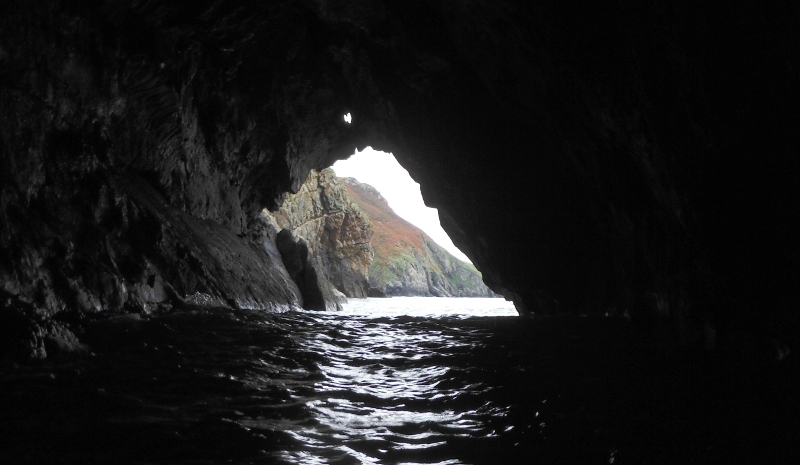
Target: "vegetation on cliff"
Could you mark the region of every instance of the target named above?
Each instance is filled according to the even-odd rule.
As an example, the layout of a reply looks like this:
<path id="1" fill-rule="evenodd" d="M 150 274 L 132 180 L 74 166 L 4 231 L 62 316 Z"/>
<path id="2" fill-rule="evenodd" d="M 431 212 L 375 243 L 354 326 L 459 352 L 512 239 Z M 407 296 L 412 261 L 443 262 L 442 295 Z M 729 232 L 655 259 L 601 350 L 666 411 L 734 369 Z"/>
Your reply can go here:
<path id="1" fill-rule="evenodd" d="M 366 297 L 369 288 L 368 274 L 373 255 L 370 240 L 373 234 L 373 226 L 369 219 L 351 200 L 343 184 L 332 169 L 328 168 L 320 171 L 312 170 L 307 179 L 296 194 L 288 195 L 281 208 L 274 212 L 265 211 L 265 217 L 272 226 L 271 236 L 276 237 L 279 231 L 286 229 L 290 231 L 292 235 L 302 239 L 307 245 L 309 255 L 319 270 L 336 289 L 348 297 Z"/>
<path id="2" fill-rule="evenodd" d="M 345 296 L 358 298 L 372 295 L 417 296 L 446 296 L 469 297 L 495 295 L 483 283 L 480 273 L 473 265 L 459 260 L 437 244 L 423 231 L 397 215 L 375 188 L 351 178 L 339 179 L 331 168 L 312 172 L 296 194 L 288 195 L 281 208 L 273 212 L 265 211 L 264 216 L 270 226 L 270 235 L 274 242 L 284 230 L 303 242 L 308 250 L 309 260 L 318 273 Z"/>
<path id="3" fill-rule="evenodd" d="M 480 274 L 472 264 L 462 262 L 437 244 L 426 234 L 415 226 L 397 215 L 375 188 L 351 178 L 343 178 L 344 183 L 350 196 L 358 206 L 371 220 L 374 230 L 371 243 L 374 251 L 374 258 L 369 269 L 369 279 L 370 285 L 390 295 L 475 297 L 495 296 L 484 284 Z"/>

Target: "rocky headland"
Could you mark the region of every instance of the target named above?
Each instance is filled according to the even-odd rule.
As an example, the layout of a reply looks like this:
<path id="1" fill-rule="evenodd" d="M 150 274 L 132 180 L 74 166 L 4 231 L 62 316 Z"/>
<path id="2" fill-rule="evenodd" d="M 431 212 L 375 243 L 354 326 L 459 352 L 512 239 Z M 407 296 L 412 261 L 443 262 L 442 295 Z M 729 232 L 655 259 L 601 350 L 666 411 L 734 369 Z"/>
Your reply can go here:
<path id="1" fill-rule="evenodd" d="M 482 281 L 480 273 L 473 265 L 460 261 L 436 243 L 420 229 L 398 216 L 375 188 L 351 178 L 339 179 L 333 170 L 329 168 L 320 171 L 312 170 L 308 178 L 296 194 L 288 195 L 280 209 L 273 212 L 264 211 L 263 216 L 269 225 L 267 234 L 280 246 L 281 235 L 289 235 L 306 244 L 311 265 L 339 292 L 347 297 L 404 296 L 485 297 L 496 295 Z"/>
<path id="2" fill-rule="evenodd" d="M 369 271 L 369 281 L 371 286 L 393 296 L 485 297 L 496 296 L 482 281 L 481 275 L 473 265 L 459 260 L 436 243 L 420 229 L 397 215 L 377 190 L 369 184 L 361 183 L 353 178 L 343 178 L 344 184 L 351 198 L 372 222 L 374 233 L 372 240 L 374 255 Z"/>
<path id="3" fill-rule="evenodd" d="M 287 196 L 281 208 L 274 212 L 264 211 L 263 214 L 270 224 L 269 233 L 271 237 L 277 238 L 278 231 L 289 230 L 295 237 L 302 238 L 308 246 L 309 254 L 324 275 L 337 290 L 346 296 L 358 298 L 367 297 L 369 286 L 368 275 L 374 252 L 369 242 L 373 235 L 373 226 L 369 219 L 351 200 L 345 187 L 332 169 L 328 168 L 320 171 L 312 170 L 305 182 L 297 193 Z"/>

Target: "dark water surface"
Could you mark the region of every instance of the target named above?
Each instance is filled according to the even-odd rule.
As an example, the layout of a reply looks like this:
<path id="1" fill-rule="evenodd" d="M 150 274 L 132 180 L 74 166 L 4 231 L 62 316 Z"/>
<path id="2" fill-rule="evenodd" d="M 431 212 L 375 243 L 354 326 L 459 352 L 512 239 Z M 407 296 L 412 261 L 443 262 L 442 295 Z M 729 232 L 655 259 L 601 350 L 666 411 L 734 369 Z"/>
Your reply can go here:
<path id="1" fill-rule="evenodd" d="M 513 307 L 499 299 L 445 299 L 399 298 L 352 300 L 345 313 L 291 312 L 280 314 L 210 309 L 140 318 L 124 317 L 97 323 L 87 335 L 95 355 L 56 364 L 5 369 L 0 379 L 1 411 L 0 463 L 268 464 L 273 463 L 321 464 L 708 463 L 775 463 L 795 457 L 784 448 L 796 430 L 783 427 L 797 413 L 762 397 L 771 390 L 771 381 L 741 383 L 736 369 L 711 366 L 703 357 L 676 353 L 660 333 L 610 319 L 535 319 L 506 316 Z"/>

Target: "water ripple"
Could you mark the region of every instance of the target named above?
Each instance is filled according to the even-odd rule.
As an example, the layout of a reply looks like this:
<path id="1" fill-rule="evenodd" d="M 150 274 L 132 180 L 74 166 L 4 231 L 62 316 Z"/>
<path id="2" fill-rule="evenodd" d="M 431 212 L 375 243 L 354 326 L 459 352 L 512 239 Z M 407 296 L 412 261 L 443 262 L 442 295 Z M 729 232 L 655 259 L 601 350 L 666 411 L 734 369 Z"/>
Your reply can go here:
<path id="1" fill-rule="evenodd" d="M 606 464 L 616 461 L 671 463 L 663 442 L 684 429 L 680 417 L 669 414 L 683 401 L 675 396 L 675 376 L 661 378 L 648 361 L 659 358 L 638 346 L 612 321 L 558 323 L 516 318 L 512 306 L 499 299 L 452 299 L 394 298 L 354 300 L 340 313 L 297 311 L 280 314 L 208 309 L 97 324 L 98 330 L 85 335 L 97 355 L 60 364 L 28 367 L 0 375 L 0 394 L 3 398 L 0 436 L 8 446 L 0 450 L 0 463 L 263 464 L 424 464 L 571 463 Z"/>

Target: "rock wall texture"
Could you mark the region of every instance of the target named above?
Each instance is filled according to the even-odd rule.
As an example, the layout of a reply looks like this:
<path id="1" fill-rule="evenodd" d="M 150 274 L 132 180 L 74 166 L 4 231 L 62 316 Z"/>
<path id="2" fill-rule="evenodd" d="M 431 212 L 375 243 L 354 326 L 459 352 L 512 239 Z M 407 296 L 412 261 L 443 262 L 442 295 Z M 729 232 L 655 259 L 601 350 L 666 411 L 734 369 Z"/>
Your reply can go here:
<path id="1" fill-rule="evenodd" d="M 296 238 L 289 229 L 282 229 L 276 236 L 276 243 L 286 269 L 293 281 L 298 287 L 302 296 L 304 308 L 312 310 L 341 310 L 341 303 L 347 299 L 344 295 L 335 290 L 316 261 L 311 254 L 307 242 L 302 238 Z"/>
<path id="2" fill-rule="evenodd" d="M 54 318 L 72 320 L 94 312 L 142 311 L 185 304 L 224 305 L 281 310 L 303 305 L 302 295 L 283 268 L 280 255 L 266 240 L 259 214 L 264 207 L 277 208 L 286 192 L 300 187 L 310 169 L 333 161 L 331 150 L 340 139 L 342 82 L 334 81 L 326 89 L 316 72 L 328 65 L 338 70 L 337 58 L 318 56 L 313 41 L 303 47 L 302 31 L 293 31 L 292 22 L 303 21 L 307 10 L 295 4 L 266 5 L 254 16 L 232 4 L 230 8 L 209 3 L 91 2 L 10 2 L 4 2 L 0 28 L 0 139 L 2 188 L 0 192 L 0 284 L 4 297 L 0 317 L 16 323 L 3 327 L 4 336 L 29 338 L 26 327 L 39 327 Z M 42 337 L 34 336 L 22 346 L 41 346 Z M 264 42 L 277 46 L 270 52 L 263 48 Z"/>
<path id="3" fill-rule="evenodd" d="M 8 334 L 27 334 L 28 322 L 44 332 L 48 324 L 99 311 L 115 311 L 208 298 L 216 304 L 290 308 L 300 297 L 264 243 L 262 208 L 277 209 L 285 193 L 298 191 L 311 169 L 321 169 L 367 145 L 392 152 L 420 185 L 427 204 L 439 209 L 444 228 L 481 271 L 488 286 L 513 300 L 521 313 L 627 313 L 639 321 L 664 321 L 685 341 L 698 340 L 698 328 L 753 332 L 796 341 L 798 264 L 797 179 L 800 143 L 796 25 L 800 16 L 797 1 L 741 5 L 675 1 L 629 2 L 524 1 L 520 0 L 320 1 L 102 0 L 78 1 L 8 0 L 0 17 L 0 280 L 3 319 L 18 321 Z M 245 279 L 236 254 L 253 249 Z"/>
<path id="4" fill-rule="evenodd" d="M 350 196 L 371 221 L 374 227 L 372 242 L 374 257 L 369 269 L 369 282 L 371 286 L 391 296 L 485 297 L 495 296 L 491 290 L 483 284 L 480 273 L 472 266 L 459 260 L 438 245 L 422 231 L 396 214 L 376 189 L 353 178 L 344 178 L 343 180 Z"/>
<path id="5" fill-rule="evenodd" d="M 369 286 L 368 275 L 373 256 L 373 249 L 370 243 L 373 233 L 373 226 L 369 219 L 351 200 L 345 187 L 331 168 L 318 171 L 312 170 L 308 178 L 297 193 L 287 196 L 281 208 L 272 213 L 265 211 L 275 224 L 275 230 L 288 229 L 296 236 L 304 239 L 308 245 L 309 253 L 321 267 L 320 270 L 337 289 L 348 297 L 362 298 L 367 296 Z"/>

